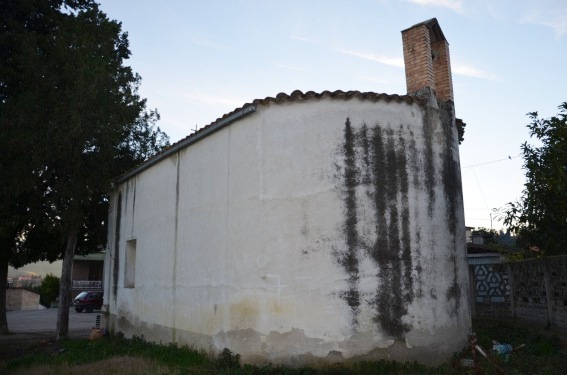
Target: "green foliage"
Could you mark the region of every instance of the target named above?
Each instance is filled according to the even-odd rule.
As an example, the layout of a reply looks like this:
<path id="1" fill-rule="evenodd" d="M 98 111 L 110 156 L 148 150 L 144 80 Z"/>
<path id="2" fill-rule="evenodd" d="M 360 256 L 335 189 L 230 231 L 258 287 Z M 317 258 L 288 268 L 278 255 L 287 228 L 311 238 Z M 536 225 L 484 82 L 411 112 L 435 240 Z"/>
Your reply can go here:
<path id="1" fill-rule="evenodd" d="M 168 144 L 168 138 L 156 125 L 159 115 L 156 110 L 146 110 L 146 101 L 137 94 L 142 79 L 125 64 L 130 55 L 128 39 L 119 22 L 108 19 L 93 0 L 33 0 L 24 2 L 9 2 L 3 10 L 4 27 L 0 39 L 0 147 L 0 176 L 3 182 L 0 188 L 3 197 L 11 197 L 0 202 L 0 256 L 5 255 L 15 267 L 34 261 L 61 259 L 70 229 L 78 232 L 77 248 L 81 252 L 91 252 L 104 245 L 106 234 L 105 227 L 108 203 L 107 193 L 114 178 L 147 159 Z"/>
<path id="2" fill-rule="evenodd" d="M 240 355 L 232 353 L 228 348 L 224 348 L 218 355 L 216 363 L 218 368 L 231 370 L 240 368 Z"/>
<path id="3" fill-rule="evenodd" d="M 94 0 L 31 0 L 2 3 L 2 32 L 0 36 L 0 151 L 0 194 L 3 198 L 0 202 L 0 268 L 7 269 L 9 263 L 16 267 L 39 260 L 72 259 L 76 249 L 80 254 L 98 250 L 105 244 L 108 207 L 108 195 L 113 179 L 147 159 L 169 144 L 168 136 L 155 125 L 160 116 L 156 110 L 148 110 L 144 99 L 137 94 L 142 78 L 124 63 L 130 56 L 129 41 L 119 22 L 109 19 Z M 65 262 L 62 274 L 62 298 L 68 298 L 71 262 Z M 0 299 L 0 327 L 4 331 L 5 324 L 4 299 Z M 5 278 L 0 277 L 0 288 L 5 288 Z"/>
<path id="4" fill-rule="evenodd" d="M 479 235 L 483 236 L 484 244 L 498 244 L 499 242 L 499 234 L 496 230 L 492 229 L 488 229 L 483 227 L 479 227 L 479 228 L 474 229 L 472 233 L 474 235 Z"/>
<path id="5" fill-rule="evenodd" d="M 564 374 L 564 370 L 567 366 L 567 357 L 563 352 L 563 348 L 567 343 L 567 337 L 563 337 L 563 341 L 549 331 L 540 331 L 534 330 L 534 325 L 527 325 L 510 320 L 506 321 L 500 320 L 484 319 L 473 321 L 473 330 L 477 333 L 478 343 L 481 347 L 489 351 L 492 347 L 492 340 L 511 345 L 515 348 L 523 344 L 526 346 L 510 355 L 508 359 L 494 355 L 490 357 L 507 373 L 514 374 L 543 374 L 557 375 Z M 496 373 L 492 364 L 482 358 L 480 363 L 486 373 Z"/>
<path id="6" fill-rule="evenodd" d="M 58 256 L 51 253 L 59 241 L 49 235 L 55 232 L 49 230 L 51 220 L 42 212 L 45 206 L 42 202 L 41 180 L 38 175 L 42 167 L 42 160 L 37 154 L 44 148 L 37 139 L 46 135 L 42 128 L 42 118 L 49 115 L 50 109 L 44 104 L 50 101 L 48 65 L 48 50 L 52 40 L 51 36 L 64 15 L 57 9 L 62 7 L 63 1 L 38 1 L 6 2 L 2 5 L 3 26 L 0 35 L 0 127 L 0 178 L 0 195 L 8 198 L 0 200 L 0 256 L 3 267 L 9 260 L 15 267 L 38 260 L 53 260 Z M 38 232 L 45 232 L 42 250 L 33 252 L 25 245 L 21 246 L 24 232 L 28 234 L 29 244 L 34 243 Z"/>
<path id="7" fill-rule="evenodd" d="M 180 347 L 174 344 L 163 345 L 147 342 L 143 337 L 135 337 L 128 339 L 118 336 L 110 336 L 100 340 L 72 340 L 63 342 L 60 346 L 48 348 L 42 352 L 36 347 L 32 347 L 30 351 L 32 355 L 25 356 L 9 361 L 8 368 L 13 369 L 47 363 L 58 365 L 62 364 L 79 365 L 90 363 L 117 356 L 133 356 L 151 358 L 174 368 L 186 368 L 200 366 L 207 362 L 206 356 L 185 346 Z"/>
<path id="8" fill-rule="evenodd" d="M 539 119 L 537 111 L 527 114 L 532 121 L 528 126 L 531 137 L 535 137 L 540 142 L 539 146 L 523 143 L 522 148 L 526 178 L 525 187 L 521 197 L 517 202 L 511 202 L 501 210 L 504 223 L 518 234 L 522 241 L 531 249 L 549 255 L 567 253 L 567 102 L 559 106 L 559 114 L 548 119 Z"/>
<path id="9" fill-rule="evenodd" d="M 57 344 L 42 342 L 24 348 L 0 347 L 0 352 L 6 353 L 12 350 L 12 358 L 5 356 L 4 368 L 0 361 L 0 373 L 18 373 L 19 369 L 48 364 L 56 369 L 63 365 L 75 366 L 89 364 L 96 367 L 96 362 L 113 357 L 142 357 L 165 366 L 171 374 L 235 374 L 306 375 L 328 374 L 332 375 L 363 374 L 426 374 L 446 375 L 475 374 L 474 368 L 460 366 L 460 359 L 464 357 L 470 358 L 470 348 L 466 347 L 451 360 L 441 366 L 431 367 L 412 362 L 402 362 L 383 360 L 339 363 L 297 368 L 269 364 L 264 366 L 240 365 L 240 356 L 226 348 L 214 358 L 185 346 L 179 346 L 175 344 L 163 345 L 147 342 L 143 336 L 125 339 L 122 333 L 97 340 L 77 340 L 67 341 Z M 473 321 L 473 330 L 477 333 L 478 343 L 490 356 L 492 363 L 479 355 L 477 363 L 482 374 L 496 374 L 495 364 L 504 370 L 506 374 L 562 375 L 567 367 L 567 357 L 562 351 L 567 341 L 563 342 L 548 331 L 537 332 L 533 330 L 533 325 L 528 326 L 512 321 L 484 319 Z M 510 354 L 508 360 L 491 352 L 493 340 L 516 347 L 525 343 L 524 348 Z"/>
<path id="10" fill-rule="evenodd" d="M 51 307 L 51 305 L 57 298 L 59 294 L 60 283 L 60 279 L 56 276 L 51 274 L 47 274 L 43 279 L 42 283 L 40 287 L 40 302 L 43 306 L 47 307 Z"/>

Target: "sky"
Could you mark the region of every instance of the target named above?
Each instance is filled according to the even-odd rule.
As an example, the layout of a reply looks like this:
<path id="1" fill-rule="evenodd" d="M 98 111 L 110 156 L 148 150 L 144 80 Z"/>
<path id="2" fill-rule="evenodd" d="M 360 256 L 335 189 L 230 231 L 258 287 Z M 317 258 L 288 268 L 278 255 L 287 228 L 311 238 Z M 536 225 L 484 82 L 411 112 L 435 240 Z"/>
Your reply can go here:
<path id="1" fill-rule="evenodd" d="M 502 224 L 492 211 L 520 198 L 525 180 L 520 146 L 525 142 L 537 144 L 529 135 L 527 113 L 536 111 L 545 118 L 558 114 L 559 105 L 567 100 L 567 0 L 314 0 L 164 0 L 99 0 L 101 9 L 110 18 L 120 21 L 129 38 L 132 57 L 126 62 L 143 78 L 139 94 L 147 100 L 148 108 L 156 108 L 162 117 L 158 124 L 169 136 L 172 143 L 255 99 L 295 91 L 353 90 L 392 94 L 406 94 L 401 31 L 431 18 L 436 17 L 450 46 L 456 116 L 467 124 L 460 154 L 466 226 L 502 229 Z"/>

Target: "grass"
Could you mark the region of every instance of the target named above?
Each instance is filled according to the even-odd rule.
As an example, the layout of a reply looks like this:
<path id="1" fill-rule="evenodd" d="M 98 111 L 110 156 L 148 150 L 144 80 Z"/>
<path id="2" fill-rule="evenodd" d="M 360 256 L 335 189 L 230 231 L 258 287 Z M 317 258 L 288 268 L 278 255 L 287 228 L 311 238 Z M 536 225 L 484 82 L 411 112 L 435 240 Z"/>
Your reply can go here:
<path id="1" fill-rule="evenodd" d="M 521 374 L 562 375 L 567 373 L 567 336 L 559 337 L 551 331 L 535 327 L 526 323 L 518 323 L 509 320 L 503 321 L 486 319 L 474 321 L 473 328 L 477 335 L 479 345 L 483 348 L 488 350 L 492 349 L 492 340 L 509 344 L 516 348 L 524 343 L 524 347 L 508 356 L 491 355 L 491 359 L 498 366 L 503 369 L 505 374 Z M 483 359 L 480 363 L 487 373 L 499 373 L 494 370 L 494 365 Z"/>
<path id="2" fill-rule="evenodd" d="M 288 374 L 293 375 L 338 374 L 435 374 L 441 375 L 474 374 L 497 374 L 501 373 L 517 375 L 522 374 L 563 375 L 567 368 L 567 342 L 547 331 L 535 330 L 529 326 L 507 321 L 485 320 L 474 320 L 473 328 L 477 335 L 478 343 L 489 355 L 489 360 L 478 354 L 477 368 L 461 366 L 461 358 L 471 358 L 471 351 L 466 347 L 450 361 L 438 367 L 429 367 L 415 363 L 403 363 L 392 361 L 360 362 L 330 365 L 318 368 L 293 368 L 271 365 L 261 367 L 241 364 L 239 356 L 226 349 L 216 356 L 202 351 L 197 351 L 185 346 L 152 344 L 140 337 L 126 339 L 121 335 L 106 337 L 100 340 L 73 340 L 57 343 L 47 341 L 0 347 L 0 373 L 5 374 L 184 374 Z M 492 353 L 492 340 L 517 346 L 525 344 L 521 351 L 511 353 L 508 358 Z"/>
<path id="3" fill-rule="evenodd" d="M 19 369 L 28 368 L 40 365 L 50 365 L 58 368 L 57 374 L 62 373 L 61 369 L 81 366 L 90 366 L 94 369 L 98 366 L 100 361 L 108 361 L 114 358 L 121 358 L 120 362 L 125 363 L 119 372 L 114 371 L 109 373 L 123 374 L 122 370 L 130 370 L 132 366 L 131 362 L 144 362 L 140 369 L 148 368 L 148 372 L 133 371 L 132 374 L 139 373 L 170 373 L 177 369 L 190 369 L 197 370 L 204 365 L 208 365 L 208 356 L 204 353 L 193 350 L 186 346 L 178 346 L 173 344 L 165 345 L 159 345 L 145 341 L 143 337 L 135 337 L 131 339 L 126 339 L 120 334 L 115 336 L 111 336 L 98 340 L 71 340 L 56 344 L 51 342 L 42 342 L 34 344 L 19 350 L 24 352 L 24 355 L 6 361 L 3 370 L 0 366 L 0 374 L 4 371 L 20 374 Z M 86 373 L 93 373 L 89 369 Z"/>

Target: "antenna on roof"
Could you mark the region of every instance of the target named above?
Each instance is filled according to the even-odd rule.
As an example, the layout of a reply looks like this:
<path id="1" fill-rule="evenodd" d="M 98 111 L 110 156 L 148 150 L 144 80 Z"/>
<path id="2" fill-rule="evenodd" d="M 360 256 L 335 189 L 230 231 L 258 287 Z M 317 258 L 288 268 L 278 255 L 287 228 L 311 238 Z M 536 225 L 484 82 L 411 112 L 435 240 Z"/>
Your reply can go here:
<path id="1" fill-rule="evenodd" d="M 198 130 L 198 126 L 196 124 L 194 129 L 192 129 L 192 132 L 196 132 Z"/>

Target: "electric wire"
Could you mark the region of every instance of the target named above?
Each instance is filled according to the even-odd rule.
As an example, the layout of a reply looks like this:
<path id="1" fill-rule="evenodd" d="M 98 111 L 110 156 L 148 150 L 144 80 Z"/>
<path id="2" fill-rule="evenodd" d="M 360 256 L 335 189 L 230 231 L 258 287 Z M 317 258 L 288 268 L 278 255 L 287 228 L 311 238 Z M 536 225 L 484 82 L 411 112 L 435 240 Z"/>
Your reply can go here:
<path id="1" fill-rule="evenodd" d="M 507 158 L 495 160 L 487 162 L 476 164 L 461 167 L 461 169 L 471 168 L 484 165 L 500 162 L 515 159 L 520 157 L 523 155 L 519 155 L 515 156 L 512 156 L 514 157 L 508 156 Z"/>

